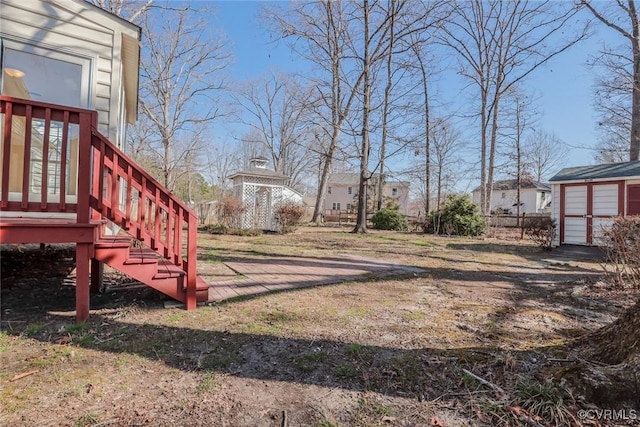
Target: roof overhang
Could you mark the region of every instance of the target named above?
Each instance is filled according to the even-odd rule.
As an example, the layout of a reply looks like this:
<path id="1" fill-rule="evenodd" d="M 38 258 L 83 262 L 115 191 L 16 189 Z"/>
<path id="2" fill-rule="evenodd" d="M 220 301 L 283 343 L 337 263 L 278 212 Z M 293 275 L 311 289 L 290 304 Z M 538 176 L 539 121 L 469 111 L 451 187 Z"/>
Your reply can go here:
<path id="1" fill-rule="evenodd" d="M 630 175 L 632 176 L 611 177 L 598 178 L 590 179 L 562 180 L 554 181 L 550 182 L 551 185 L 566 184 L 584 184 L 594 182 L 613 182 L 631 180 L 640 180 L 640 176 L 634 175 Z"/>
<path id="2" fill-rule="evenodd" d="M 138 33 L 138 39 L 122 33 L 122 60 L 124 87 L 126 114 L 126 119 L 127 123 L 132 124 L 136 123 L 138 112 L 138 100 L 139 78 L 140 46 Z"/>

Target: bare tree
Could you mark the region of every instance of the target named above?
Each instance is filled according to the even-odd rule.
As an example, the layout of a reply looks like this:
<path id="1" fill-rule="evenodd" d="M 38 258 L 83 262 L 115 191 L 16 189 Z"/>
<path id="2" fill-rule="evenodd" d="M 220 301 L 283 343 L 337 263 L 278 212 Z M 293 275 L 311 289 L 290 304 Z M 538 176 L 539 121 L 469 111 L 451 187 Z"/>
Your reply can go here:
<path id="1" fill-rule="evenodd" d="M 525 154 L 531 173 L 535 180 L 542 182 L 548 178 L 550 174 L 559 169 L 567 162 L 567 158 L 569 151 L 564 141 L 554 134 L 541 129 L 537 129 L 528 135 L 525 140 Z"/>
<path id="2" fill-rule="evenodd" d="M 358 210 L 356 222 L 353 232 L 362 233 L 367 231 L 366 223 L 367 211 L 367 194 L 368 182 L 372 175 L 369 171 L 369 156 L 371 148 L 371 122 L 372 113 L 376 108 L 371 101 L 372 90 L 380 63 L 391 55 L 412 51 L 412 41 L 419 39 L 415 34 L 421 34 L 434 25 L 435 21 L 432 17 L 433 12 L 441 4 L 437 2 L 426 4 L 401 1 L 383 2 L 363 0 L 361 7 L 354 10 L 355 19 L 361 23 L 362 37 L 357 37 L 360 43 L 352 45 L 351 54 L 361 62 L 362 76 L 360 139 L 360 180 L 358 198 Z M 383 113 L 382 123 L 388 123 L 388 108 Z M 384 162 L 386 155 L 383 151 L 379 161 Z M 381 179 L 385 170 L 381 167 Z M 383 102 L 383 106 L 389 106 L 388 102 Z M 385 97 L 388 95 L 385 87 Z"/>
<path id="3" fill-rule="evenodd" d="M 265 150 L 271 158 L 276 172 L 290 177 L 290 185 L 294 187 L 300 182 L 302 174 L 308 170 L 313 159 L 309 154 L 310 150 L 309 146 L 313 141 L 313 129 L 310 123 L 310 114 L 314 106 L 309 100 L 311 95 L 309 89 L 303 87 L 291 76 L 282 74 L 277 76 L 272 75 L 266 80 L 250 82 L 237 93 L 236 100 L 243 109 L 245 114 L 241 115 L 241 120 L 253 130 L 244 137 L 244 141 L 264 146 Z"/>
<path id="4" fill-rule="evenodd" d="M 580 4 L 590 11 L 596 19 L 625 38 L 630 46 L 626 47 L 606 50 L 596 59 L 596 63 L 604 67 L 609 76 L 600 80 L 596 94 L 596 105 L 603 115 L 601 123 L 605 132 L 612 131 L 618 134 L 628 130 L 629 138 L 628 159 L 632 161 L 640 160 L 640 21 L 634 0 L 618 0 L 614 2 L 597 3 L 590 0 L 581 0 Z M 605 152 L 612 144 L 615 148 L 619 143 L 617 139 L 605 139 Z"/>
<path id="5" fill-rule="evenodd" d="M 207 37 L 206 22 L 201 17 L 203 12 L 186 7 L 179 9 L 157 9 L 143 15 L 142 20 L 144 50 L 141 59 L 140 105 L 142 114 L 146 115 L 153 125 L 153 134 L 157 137 L 149 143 L 157 151 L 162 163 L 158 166 L 161 172 L 161 181 L 170 189 L 174 186 L 176 168 L 188 156 L 194 157 L 202 148 L 203 141 L 201 136 L 207 125 L 220 115 L 218 93 L 223 86 L 223 71 L 229 60 L 229 55 L 225 49 L 221 37 L 216 40 Z"/>
<path id="6" fill-rule="evenodd" d="M 501 135 L 505 140 L 506 153 L 505 154 L 507 163 L 505 169 L 508 175 L 515 178 L 516 184 L 516 225 L 520 225 L 521 193 L 523 183 L 530 180 L 531 175 L 528 173 L 529 165 L 527 161 L 524 144 L 524 134 L 529 127 L 533 113 L 527 110 L 527 106 L 531 102 L 524 95 L 514 90 L 510 95 L 506 101 L 512 101 L 507 106 L 508 117 L 510 123 L 503 127 Z"/>
<path id="7" fill-rule="evenodd" d="M 90 0 L 93 4 L 113 14 L 128 20 L 131 22 L 135 22 L 151 8 L 154 0 L 144 0 L 140 1 L 124 0 Z"/>
<path id="8" fill-rule="evenodd" d="M 322 159 L 322 167 L 319 179 L 317 196 L 312 221 L 317 224 L 322 221 L 323 207 L 334 158 L 338 149 L 343 129 L 357 95 L 362 77 L 362 72 L 355 76 L 351 72 L 354 60 L 346 55 L 350 31 L 347 16 L 347 5 L 342 2 L 326 0 L 315 2 L 303 2 L 294 4 L 293 8 L 286 13 L 276 10 L 267 11 L 267 17 L 284 36 L 294 39 L 292 47 L 298 53 L 317 67 L 318 75 L 311 78 L 319 102 L 318 113 L 318 127 L 320 131 L 317 140 L 328 142 L 321 144 L 318 153 Z"/>
<path id="9" fill-rule="evenodd" d="M 500 105 L 503 95 L 539 67 L 586 37 L 586 29 L 567 38 L 559 39 L 566 27 L 566 23 L 574 19 L 578 9 L 569 4 L 546 1 L 531 1 L 505 2 L 498 0 L 473 0 L 454 4 L 441 41 L 453 49 L 460 61 L 460 73 L 470 81 L 479 91 L 477 111 L 480 121 L 480 169 L 481 209 L 484 214 L 489 211 L 496 161 L 496 152 L 501 115 Z"/>
<path id="10" fill-rule="evenodd" d="M 452 125 L 448 119 L 442 118 L 436 118 L 430 130 L 430 137 L 434 170 L 436 190 L 436 210 L 438 211 L 446 193 L 452 182 L 454 174 L 453 166 L 460 163 L 461 160 L 459 154 L 462 147 L 459 130 Z M 434 227 L 435 233 L 439 234 L 439 220 Z"/>

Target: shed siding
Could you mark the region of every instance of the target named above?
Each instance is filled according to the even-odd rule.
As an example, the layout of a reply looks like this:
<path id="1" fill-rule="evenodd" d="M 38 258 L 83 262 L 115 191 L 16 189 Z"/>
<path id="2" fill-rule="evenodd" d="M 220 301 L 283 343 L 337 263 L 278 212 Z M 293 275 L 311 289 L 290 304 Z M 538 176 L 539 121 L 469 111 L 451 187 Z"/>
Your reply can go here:
<path id="1" fill-rule="evenodd" d="M 113 64 L 121 60 L 120 47 L 121 32 L 125 32 L 137 38 L 137 33 L 97 11 L 91 6 L 79 1 L 36 1 L 0 0 L 2 8 L 0 36 L 12 40 L 91 59 L 89 107 L 98 111 L 99 129 L 115 143 L 120 143 L 118 117 L 117 112 L 120 104 L 121 90 L 120 67 Z"/>

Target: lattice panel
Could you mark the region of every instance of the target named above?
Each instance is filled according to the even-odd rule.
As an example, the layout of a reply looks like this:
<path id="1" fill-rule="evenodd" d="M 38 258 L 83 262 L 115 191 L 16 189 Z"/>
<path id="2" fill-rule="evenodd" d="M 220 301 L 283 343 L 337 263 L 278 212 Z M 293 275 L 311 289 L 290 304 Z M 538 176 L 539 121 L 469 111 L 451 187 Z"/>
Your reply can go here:
<path id="1" fill-rule="evenodd" d="M 272 212 L 274 212 L 283 202 L 284 197 L 283 194 L 283 187 L 272 187 L 272 198 L 271 202 Z M 272 230 L 278 230 L 278 225 L 275 220 L 273 213 L 271 216 L 271 224 Z"/>
<path id="2" fill-rule="evenodd" d="M 244 184 L 266 185 L 271 186 L 276 186 L 283 185 L 283 181 L 281 178 L 263 177 L 246 176 L 244 179 Z"/>
<path id="3" fill-rule="evenodd" d="M 257 187 L 253 185 L 242 185 L 242 200 L 246 210 L 243 215 L 242 220 L 242 229 L 250 229 L 254 227 L 255 204 L 255 200 Z"/>
<path id="4" fill-rule="evenodd" d="M 271 229 L 271 214 L 270 191 L 266 188 L 262 187 L 258 192 L 257 200 L 258 204 L 257 227 L 261 229 Z"/>

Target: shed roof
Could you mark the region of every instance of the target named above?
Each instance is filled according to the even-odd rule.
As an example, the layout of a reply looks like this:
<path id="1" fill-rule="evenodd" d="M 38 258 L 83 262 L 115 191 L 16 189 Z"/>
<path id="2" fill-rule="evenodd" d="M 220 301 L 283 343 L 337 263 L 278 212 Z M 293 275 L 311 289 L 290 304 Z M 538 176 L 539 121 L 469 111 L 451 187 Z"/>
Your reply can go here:
<path id="1" fill-rule="evenodd" d="M 506 190 L 516 190 L 518 185 L 516 178 L 510 180 L 502 180 L 494 181 L 493 186 L 493 190 L 505 191 Z M 530 189 L 551 190 L 551 187 L 547 184 L 538 181 L 532 180 L 526 179 L 528 180 L 522 180 L 520 184 L 520 189 Z M 476 187 L 472 192 L 476 192 L 480 191 L 480 187 Z"/>
<path id="2" fill-rule="evenodd" d="M 640 161 L 629 161 L 631 162 L 614 163 L 564 168 L 549 180 L 551 182 L 573 181 L 614 178 L 640 177 Z"/>

